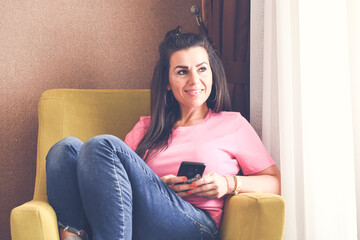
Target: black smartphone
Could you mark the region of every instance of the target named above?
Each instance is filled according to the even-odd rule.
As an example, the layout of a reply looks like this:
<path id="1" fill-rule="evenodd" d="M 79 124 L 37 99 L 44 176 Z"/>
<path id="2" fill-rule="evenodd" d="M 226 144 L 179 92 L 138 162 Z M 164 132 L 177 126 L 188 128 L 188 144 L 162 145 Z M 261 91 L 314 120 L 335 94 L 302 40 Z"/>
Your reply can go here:
<path id="1" fill-rule="evenodd" d="M 204 170 L 206 166 L 204 163 L 193 162 L 189 162 L 185 161 L 183 162 L 182 162 L 178 171 L 177 176 L 186 176 L 188 180 L 187 180 L 183 182 L 177 183 L 174 185 L 183 184 L 189 184 L 201 178 L 203 174 Z"/>

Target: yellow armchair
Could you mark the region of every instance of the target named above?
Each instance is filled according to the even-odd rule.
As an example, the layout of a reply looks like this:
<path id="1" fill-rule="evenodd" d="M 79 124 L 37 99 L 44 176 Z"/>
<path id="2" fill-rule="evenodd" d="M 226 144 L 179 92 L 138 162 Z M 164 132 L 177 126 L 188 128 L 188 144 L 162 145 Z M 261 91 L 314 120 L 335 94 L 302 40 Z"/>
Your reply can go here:
<path id="1" fill-rule="evenodd" d="M 51 146 L 63 138 L 69 136 L 74 136 L 84 141 L 99 134 L 113 134 L 123 139 L 142 115 L 149 115 L 150 105 L 150 90 L 88 90 L 66 89 L 55 89 L 44 92 L 39 103 L 39 123 L 37 153 L 37 167 L 35 187 L 33 200 L 13 209 L 10 216 L 11 234 L 13 240 L 59 240 L 56 214 L 48 202 L 46 192 L 45 157 Z M 272 194 L 252 194 L 248 193 L 230 197 L 226 201 L 223 222 L 221 229 L 223 240 L 277 240 L 282 239 L 283 233 L 285 212 L 284 199 L 280 196 Z"/>

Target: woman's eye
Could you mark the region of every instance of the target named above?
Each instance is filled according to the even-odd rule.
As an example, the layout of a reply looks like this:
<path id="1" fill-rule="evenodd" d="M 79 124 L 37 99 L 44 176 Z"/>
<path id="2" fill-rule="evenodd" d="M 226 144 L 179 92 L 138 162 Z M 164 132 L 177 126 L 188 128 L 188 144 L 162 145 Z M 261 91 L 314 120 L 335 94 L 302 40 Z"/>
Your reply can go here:
<path id="1" fill-rule="evenodd" d="M 181 70 L 176 73 L 179 75 L 183 75 L 187 73 L 187 71 L 185 70 Z"/>
<path id="2" fill-rule="evenodd" d="M 200 68 L 199 69 L 200 72 L 205 72 L 207 70 L 206 67 L 202 67 Z"/>

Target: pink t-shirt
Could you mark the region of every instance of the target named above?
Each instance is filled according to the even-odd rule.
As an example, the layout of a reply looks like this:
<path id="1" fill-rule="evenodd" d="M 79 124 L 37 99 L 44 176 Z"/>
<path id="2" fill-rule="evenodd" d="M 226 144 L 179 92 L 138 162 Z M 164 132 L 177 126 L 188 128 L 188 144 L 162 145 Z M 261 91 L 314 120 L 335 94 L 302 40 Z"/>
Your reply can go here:
<path id="1" fill-rule="evenodd" d="M 206 164 L 204 174 L 215 172 L 223 176 L 228 175 L 238 174 L 241 169 L 245 176 L 256 173 L 265 169 L 275 164 L 258 136 L 246 119 L 236 112 L 226 112 L 214 113 L 210 109 L 204 120 L 196 125 L 184 127 L 179 127 L 173 130 L 172 139 L 167 149 L 159 153 L 146 162 L 150 168 L 160 177 L 170 174 L 176 175 L 182 161 L 201 162 Z M 219 228 L 221 220 L 224 199 L 209 199 L 202 197 L 191 196 L 183 198 L 197 207 L 208 211 Z M 135 150 L 138 144 L 144 135 L 150 123 L 150 116 L 141 117 L 139 121 L 126 137 L 125 142 L 129 147 Z"/>

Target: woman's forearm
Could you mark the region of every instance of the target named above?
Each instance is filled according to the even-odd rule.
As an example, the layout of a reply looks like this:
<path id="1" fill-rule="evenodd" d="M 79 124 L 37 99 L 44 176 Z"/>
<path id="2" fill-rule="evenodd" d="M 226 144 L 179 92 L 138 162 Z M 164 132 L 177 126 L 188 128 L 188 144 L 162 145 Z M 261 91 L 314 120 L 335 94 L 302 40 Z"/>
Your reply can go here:
<path id="1" fill-rule="evenodd" d="M 236 185 L 240 185 L 240 193 L 255 192 L 281 194 L 281 179 L 280 174 L 275 165 L 269 168 L 254 175 L 246 176 L 236 176 L 240 180 L 237 184 L 233 176 L 226 176 L 229 186 L 228 191 L 229 195 L 234 189 L 235 191 Z"/>
<path id="2" fill-rule="evenodd" d="M 268 175 L 261 175 L 257 176 L 239 176 L 241 180 L 241 184 L 240 191 L 241 193 L 250 192 L 272 193 L 277 194 L 281 194 L 281 188 L 280 181 L 276 176 Z"/>

